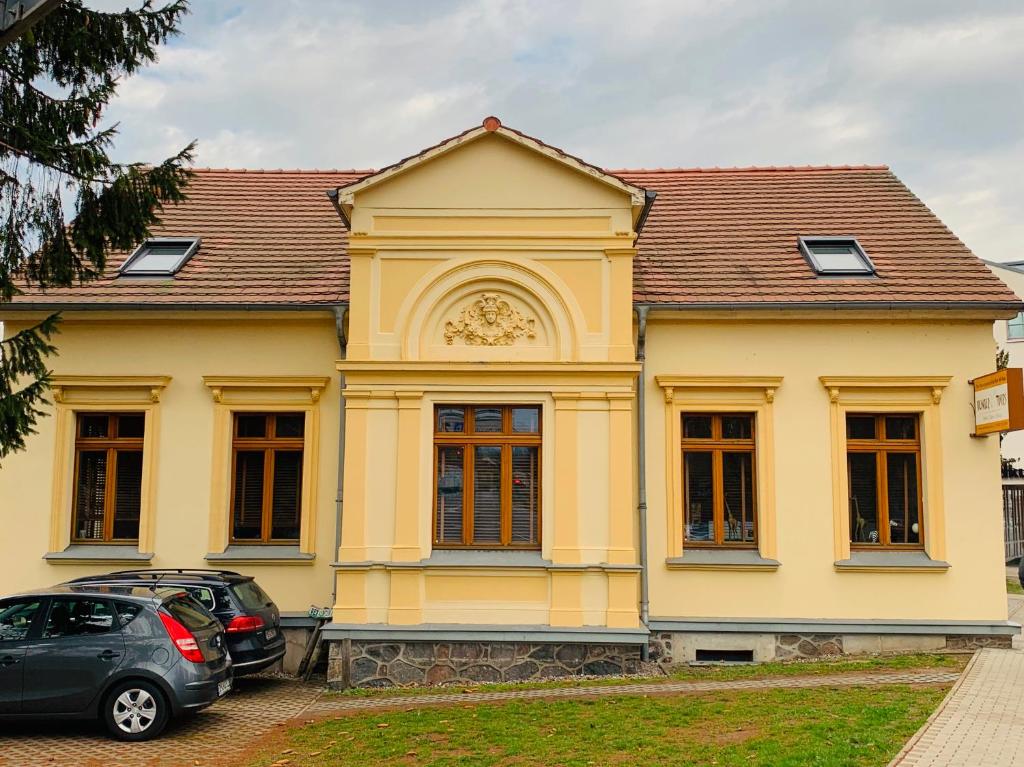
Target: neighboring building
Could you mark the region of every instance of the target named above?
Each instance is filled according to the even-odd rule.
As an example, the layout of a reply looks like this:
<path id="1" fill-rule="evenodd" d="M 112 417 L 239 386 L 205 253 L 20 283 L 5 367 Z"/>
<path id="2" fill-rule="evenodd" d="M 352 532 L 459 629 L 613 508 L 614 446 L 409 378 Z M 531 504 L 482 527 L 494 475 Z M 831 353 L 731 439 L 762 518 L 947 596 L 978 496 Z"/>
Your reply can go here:
<path id="1" fill-rule="evenodd" d="M 994 369 L 993 322 L 1014 318 L 1022 303 L 885 167 L 605 171 L 489 119 L 477 127 L 380 171 L 197 171 L 186 203 L 166 211 L 157 237 L 132 256 L 113 254 L 103 279 L 74 289 L 28 293 L 3 309 L 9 331 L 63 310 L 53 409 L 24 453 L 8 458 L 0 474 L 6 591 L 27 588 L 112 567 L 223 567 L 253 572 L 298 627 L 308 605 L 332 605 L 330 678 L 333 683 L 376 684 L 628 671 L 648 649 L 662 663 L 1010 643 L 1003 572 L 998 439 L 973 439 L 971 378 Z"/>
<path id="2" fill-rule="evenodd" d="M 994 335 L 998 349 L 1008 352 L 1008 367 L 1024 368 L 1024 312 L 1020 312 L 1014 316 L 1004 321 L 994 322 Z M 1024 295 L 1024 261 L 1001 263 L 985 261 L 990 269 L 1019 297 Z M 1002 439 L 1001 452 L 1003 458 L 1015 462 L 1011 468 L 1024 470 L 1024 432 L 1007 432 Z"/>

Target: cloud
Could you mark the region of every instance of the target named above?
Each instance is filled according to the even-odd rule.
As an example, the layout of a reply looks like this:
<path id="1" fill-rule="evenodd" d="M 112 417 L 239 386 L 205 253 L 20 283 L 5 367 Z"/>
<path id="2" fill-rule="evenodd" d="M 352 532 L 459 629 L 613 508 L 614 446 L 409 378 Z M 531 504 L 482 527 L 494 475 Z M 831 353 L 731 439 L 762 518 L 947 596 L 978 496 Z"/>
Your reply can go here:
<path id="1" fill-rule="evenodd" d="M 163 49 L 160 61 L 125 83 L 108 116 L 122 123 L 118 151 L 123 159 L 159 160 L 194 137 L 199 139 L 199 164 L 240 167 L 380 167 L 477 123 L 486 114 L 607 167 L 887 162 L 983 258 L 1024 258 L 1019 252 L 1024 190 L 1013 169 L 1023 161 L 1020 128 L 1024 123 L 1024 45 L 1024 10 L 1017 1 L 906 0 L 824 4 L 818 0 L 636 0 L 625 5 L 619 0 L 456 0 L 375 2 L 347 0 L 205 0 L 195 2 L 181 36 Z"/>

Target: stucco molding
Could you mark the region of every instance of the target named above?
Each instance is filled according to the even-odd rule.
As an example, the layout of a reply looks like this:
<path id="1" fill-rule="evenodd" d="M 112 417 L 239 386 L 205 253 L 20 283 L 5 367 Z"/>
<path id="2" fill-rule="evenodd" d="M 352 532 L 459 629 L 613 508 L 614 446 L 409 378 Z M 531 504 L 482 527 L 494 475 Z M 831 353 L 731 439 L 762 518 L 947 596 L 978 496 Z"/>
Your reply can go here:
<path id="1" fill-rule="evenodd" d="M 943 455 L 941 412 L 942 394 L 952 380 L 951 376 L 826 376 L 818 377 L 829 400 L 833 504 L 834 561 L 845 565 L 837 566 L 837 571 L 888 571 L 885 565 L 858 566 L 851 561 L 849 498 L 849 483 L 847 473 L 846 416 L 850 413 L 911 413 L 919 416 L 921 427 L 921 465 L 923 505 L 921 516 L 924 526 L 924 551 L 931 560 L 942 563 L 946 558 Z M 922 570 L 928 572 L 944 572 L 944 568 L 932 566 Z M 891 571 L 908 572 L 906 567 Z"/>
<path id="2" fill-rule="evenodd" d="M 51 394 L 57 404 L 65 403 L 71 390 L 76 392 L 75 400 L 79 402 L 94 401 L 95 397 L 106 391 L 115 391 L 122 395 L 127 391 L 142 390 L 151 402 L 158 403 L 163 391 L 173 379 L 169 376 L 107 376 L 63 375 L 50 377 Z"/>
<path id="3" fill-rule="evenodd" d="M 710 376 L 688 375 L 658 375 L 654 378 L 663 391 L 667 403 L 673 401 L 677 390 L 707 389 L 755 389 L 763 392 L 764 400 L 769 404 L 774 401 L 776 390 L 782 385 L 783 377 L 779 376 Z"/>
<path id="4" fill-rule="evenodd" d="M 320 401 L 323 392 L 330 382 L 330 378 L 317 376 L 203 376 L 203 382 L 209 390 L 214 403 L 213 441 L 211 468 L 208 550 L 214 557 L 229 550 L 231 509 L 232 434 L 235 414 L 247 412 L 277 412 L 300 413 L 305 417 L 303 448 L 299 549 L 303 557 L 315 555 L 317 506 L 316 502 L 320 461 L 319 448 L 320 426 Z"/>
<path id="5" fill-rule="evenodd" d="M 624 193 L 629 196 L 632 205 L 640 211 L 645 203 L 645 193 L 643 189 L 627 183 L 620 178 L 522 133 L 505 127 L 495 118 L 489 117 L 479 126 L 471 129 L 371 174 L 357 181 L 338 189 L 338 202 L 350 217 L 356 194 L 384 182 L 468 144 L 493 134 L 544 156 L 555 162 Z"/>
<path id="6" fill-rule="evenodd" d="M 697 559 L 684 551 L 685 523 L 682 468 L 680 453 L 682 413 L 687 412 L 747 412 L 755 416 L 757 519 L 758 540 L 756 552 L 764 563 L 776 560 L 777 550 L 776 527 L 775 451 L 773 411 L 776 393 L 783 383 L 783 376 L 711 375 L 661 374 L 654 377 L 663 392 L 665 405 L 665 454 L 666 498 L 670 501 L 666 524 L 668 562 L 670 569 L 694 569 L 685 561 Z M 742 569 L 750 569 L 751 565 L 745 564 Z M 723 569 L 719 563 L 713 569 Z"/>
<path id="7" fill-rule="evenodd" d="M 506 346 L 513 345 L 521 338 L 531 339 L 536 336 L 534 328 L 536 320 L 525 316 L 498 293 L 483 292 L 479 298 L 463 308 L 459 315 L 445 323 L 443 335 L 446 343 L 451 346 L 457 338 L 461 338 L 466 345 L 487 346 Z"/>
<path id="8" fill-rule="evenodd" d="M 535 262 L 528 264 L 494 258 L 469 258 L 445 261 L 420 278 L 409 292 L 396 315 L 394 327 L 402 345 L 402 359 L 409 361 L 435 358 L 452 359 L 455 348 L 447 341 L 446 332 L 454 314 L 462 310 L 466 304 L 480 300 L 484 294 L 497 294 L 520 314 L 528 313 L 533 322 L 528 343 L 517 344 L 513 353 L 507 346 L 476 345 L 464 352 L 479 360 L 483 354 L 487 360 L 516 359 L 575 361 L 580 358 L 582 340 L 586 334 L 586 321 L 572 290 L 551 270 Z"/>
<path id="9" fill-rule="evenodd" d="M 314 404 L 318 402 L 324 390 L 330 384 L 330 379 L 326 377 L 294 376 L 203 376 L 203 382 L 209 388 L 214 402 L 220 404 L 224 402 L 226 394 L 233 390 L 276 390 L 280 392 L 291 390 L 303 390 L 308 393 L 309 401 Z"/>
<path id="10" fill-rule="evenodd" d="M 79 413 L 115 411 L 141 413 L 145 417 L 143 444 L 142 473 L 138 543 L 132 549 L 138 556 L 154 551 L 157 472 L 160 443 L 159 436 L 161 395 L 173 378 L 169 376 L 103 376 L 63 375 L 51 377 L 55 407 L 55 446 L 53 468 L 51 474 L 51 494 L 49 554 L 60 554 L 70 547 L 74 497 L 75 451 L 76 421 Z M 68 558 L 47 557 L 46 561 L 53 563 L 65 562 Z"/>
<path id="11" fill-rule="evenodd" d="M 848 390 L 867 389 L 925 389 L 935 405 L 939 404 L 944 390 L 952 380 L 952 376 L 822 376 L 818 378 L 828 391 L 832 403 L 838 402 Z"/>
<path id="12" fill-rule="evenodd" d="M 649 623 L 652 632 L 687 633 L 822 634 L 968 635 L 1015 635 L 1021 632 L 1020 624 L 1008 621 L 980 621 L 958 620 L 943 621 L 904 619 L 869 619 L 749 618 L 700 618 L 652 617 Z"/>

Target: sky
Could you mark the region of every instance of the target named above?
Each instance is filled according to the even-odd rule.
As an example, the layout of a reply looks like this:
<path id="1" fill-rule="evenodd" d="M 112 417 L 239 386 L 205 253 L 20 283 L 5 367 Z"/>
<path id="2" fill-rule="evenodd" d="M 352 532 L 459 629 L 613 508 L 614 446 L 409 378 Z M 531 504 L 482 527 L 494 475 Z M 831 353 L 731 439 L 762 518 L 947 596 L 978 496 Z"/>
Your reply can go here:
<path id="1" fill-rule="evenodd" d="M 497 115 L 502 122 L 606 168 L 832 164 L 887 164 L 980 257 L 995 261 L 1024 260 L 1024 11 L 1022 0 L 579 0 L 194 0 L 180 36 L 162 49 L 159 62 L 123 82 L 106 118 L 120 124 L 117 159 L 155 163 L 197 138 L 199 167 L 302 168 L 379 168 Z M 85 0 L 96 10 L 120 9 L 126 0 Z"/>

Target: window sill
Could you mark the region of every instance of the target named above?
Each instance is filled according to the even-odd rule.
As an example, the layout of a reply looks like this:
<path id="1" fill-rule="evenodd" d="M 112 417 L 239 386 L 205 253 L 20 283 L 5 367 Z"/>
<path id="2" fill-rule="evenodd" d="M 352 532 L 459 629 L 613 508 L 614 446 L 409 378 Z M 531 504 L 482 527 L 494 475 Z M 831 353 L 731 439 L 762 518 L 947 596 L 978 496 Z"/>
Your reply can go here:
<path id="1" fill-rule="evenodd" d="M 312 564 L 316 554 L 300 552 L 298 545 L 291 546 L 269 545 L 230 545 L 224 552 L 216 553 L 208 553 L 205 557 L 206 562 L 229 562 L 235 564 Z"/>
<path id="2" fill-rule="evenodd" d="M 757 550 L 749 549 L 702 549 L 690 548 L 685 550 L 683 556 L 669 558 L 665 560 L 667 568 L 675 570 L 702 569 L 715 570 L 776 571 L 780 566 L 780 562 L 776 560 L 763 558 Z"/>
<path id="3" fill-rule="evenodd" d="M 837 572 L 915 572 L 940 573 L 945 572 L 951 567 L 948 562 L 932 559 L 923 551 L 852 551 L 848 559 L 836 561 L 834 565 Z"/>
<path id="4" fill-rule="evenodd" d="M 544 559 L 540 551 L 530 550 L 470 550 L 439 549 L 433 551 L 429 557 L 418 562 L 417 566 L 436 567 L 463 567 L 478 568 L 482 567 L 540 568 L 549 568 L 552 562 Z"/>
<path id="5" fill-rule="evenodd" d="M 50 552 L 44 555 L 43 559 L 52 564 L 72 564 L 87 563 L 96 564 L 141 563 L 148 564 L 153 558 L 155 554 L 139 552 L 137 546 L 129 545 L 103 544 L 72 544 L 60 552 Z"/>

